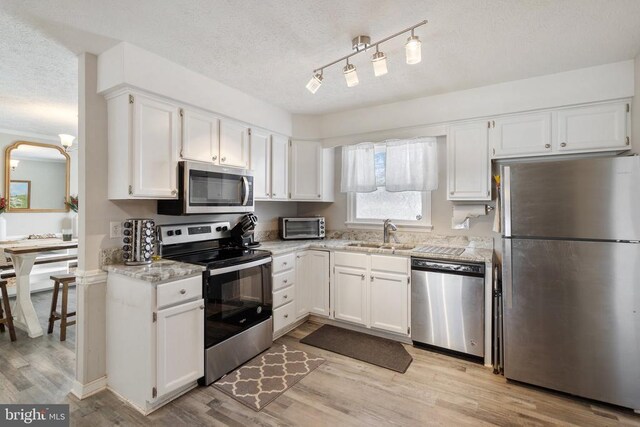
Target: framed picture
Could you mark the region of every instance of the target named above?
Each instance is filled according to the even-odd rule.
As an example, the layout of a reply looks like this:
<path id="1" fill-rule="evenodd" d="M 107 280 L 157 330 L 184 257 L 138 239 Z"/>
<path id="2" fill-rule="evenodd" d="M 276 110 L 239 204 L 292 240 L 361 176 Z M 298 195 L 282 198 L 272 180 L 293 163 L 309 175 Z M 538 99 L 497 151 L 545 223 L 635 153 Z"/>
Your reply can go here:
<path id="1" fill-rule="evenodd" d="M 10 180 L 9 199 L 9 207 L 12 209 L 30 209 L 31 193 L 31 180 Z"/>

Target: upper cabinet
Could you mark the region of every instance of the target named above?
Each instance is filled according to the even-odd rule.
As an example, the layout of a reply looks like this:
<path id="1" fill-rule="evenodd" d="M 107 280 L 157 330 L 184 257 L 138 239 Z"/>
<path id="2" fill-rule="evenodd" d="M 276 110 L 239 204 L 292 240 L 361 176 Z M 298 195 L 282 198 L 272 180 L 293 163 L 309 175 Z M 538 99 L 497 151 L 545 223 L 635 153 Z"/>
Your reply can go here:
<path id="1" fill-rule="evenodd" d="M 333 156 L 333 148 L 323 149 L 322 144 L 316 141 L 292 141 L 290 153 L 291 157 L 290 198 L 293 200 L 304 201 L 333 201 L 334 197 L 333 178 L 334 163 Z"/>
<path id="2" fill-rule="evenodd" d="M 273 134 L 271 140 L 271 189 L 270 198 L 273 200 L 287 200 L 288 198 L 289 187 L 288 183 L 289 177 L 289 138 L 281 135 Z"/>
<path id="3" fill-rule="evenodd" d="M 251 132 L 250 128 L 240 123 L 225 119 L 220 119 L 220 148 L 219 161 L 220 165 L 236 167 L 247 168 L 249 164 L 249 139 Z"/>
<path id="4" fill-rule="evenodd" d="M 488 122 L 488 127 L 490 127 L 492 154 L 494 157 L 507 156 L 518 156 L 531 155 L 540 153 L 551 152 L 552 147 L 551 112 L 540 113 L 500 117 Z"/>
<path id="5" fill-rule="evenodd" d="M 590 151 L 603 151 L 619 149 L 624 150 L 629 148 L 630 142 L 628 130 L 628 116 L 630 108 L 630 103 L 615 103 L 596 105 L 561 110 L 557 111 L 556 142 L 556 147 L 559 152 Z"/>
<path id="6" fill-rule="evenodd" d="M 177 197 L 176 176 L 180 134 L 179 107 L 169 102 L 134 93 L 121 93 L 108 99 L 108 194 L 110 199 L 146 198 L 153 199 L 172 199 Z"/>
<path id="7" fill-rule="evenodd" d="M 182 123 L 182 145 L 180 153 L 182 159 L 199 161 L 204 162 L 212 162 L 218 165 L 219 147 L 219 119 L 212 115 L 198 112 L 188 109 L 181 109 Z"/>
<path id="8" fill-rule="evenodd" d="M 254 173 L 254 194 L 256 200 L 288 200 L 289 142 L 289 138 L 281 135 L 274 134 L 258 129 L 252 129 L 250 141 L 250 167 Z"/>
<path id="9" fill-rule="evenodd" d="M 486 120 L 450 125 L 447 140 L 447 151 L 448 163 L 447 168 L 448 200 L 491 200 L 491 171 L 489 153 L 489 138 L 488 134 L 489 128 Z"/>
<path id="10" fill-rule="evenodd" d="M 623 151 L 630 148 L 630 100 L 607 102 L 576 107 L 504 116 L 489 120 L 488 124 L 491 143 L 491 153 L 493 158 L 524 157 L 610 151 Z"/>
<path id="11" fill-rule="evenodd" d="M 254 171 L 254 198 L 257 200 L 269 199 L 271 195 L 271 176 L 270 172 L 271 168 L 270 148 L 271 144 L 271 135 L 267 132 L 262 131 L 257 129 L 253 129 L 250 140 L 250 157 L 249 167 Z"/>

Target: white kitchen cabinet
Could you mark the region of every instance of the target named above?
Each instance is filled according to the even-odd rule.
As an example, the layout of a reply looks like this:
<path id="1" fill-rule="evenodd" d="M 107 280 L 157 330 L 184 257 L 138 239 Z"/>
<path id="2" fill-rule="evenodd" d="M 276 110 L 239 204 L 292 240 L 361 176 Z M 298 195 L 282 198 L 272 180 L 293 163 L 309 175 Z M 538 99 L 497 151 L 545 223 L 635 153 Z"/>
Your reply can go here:
<path id="1" fill-rule="evenodd" d="M 219 163 L 219 118 L 210 114 L 203 113 L 188 109 L 181 109 L 182 125 L 182 145 L 180 153 L 181 158 L 187 160 L 192 160 L 217 164 Z"/>
<path id="2" fill-rule="evenodd" d="M 272 257 L 273 308 L 273 317 L 274 339 L 283 335 L 295 326 L 297 318 L 296 314 L 298 295 L 296 271 L 297 273 L 296 265 L 297 261 L 296 254 L 291 253 Z M 304 300 L 305 296 L 300 296 Z"/>
<path id="3" fill-rule="evenodd" d="M 334 266 L 334 290 L 335 294 L 334 301 L 335 305 L 334 310 L 334 318 L 338 320 L 342 320 L 361 325 L 367 326 L 367 307 L 368 303 L 367 286 L 367 270 L 363 269 L 339 266 Z"/>
<path id="4" fill-rule="evenodd" d="M 489 152 L 488 122 L 484 120 L 450 125 L 447 140 L 447 182 L 448 186 L 447 195 L 448 200 L 460 201 L 479 200 L 491 200 L 491 172 Z"/>
<path id="5" fill-rule="evenodd" d="M 328 317 L 330 312 L 329 290 L 330 286 L 329 271 L 330 273 L 329 252 L 317 250 L 305 250 L 297 253 L 296 266 L 296 310 L 298 318 L 311 314 Z"/>
<path id="6" fill-rule="evenodd" d="M 630 144 L 628 129 L 629 103 L 625 102 L 617 102 L 557 110 L 556 139 L 556 148 L 558 152 L 595 151 L 608 151 L 617 149 L 624 150 L 629 148 Z"/>
<path id="7" fill-rule="evenodd" d="M 108 199 L 129 199 L 133 198 L 172 199 L 177 198 L 177 165 L 179 146 L 179 107 L 169 102 L 131 92 L 124 92 L 108 98 Z"/>
<path id="8" fill-rule="evenodd" d="M 490 129 L 492 152 L 493 157 L 497 158 L 502 157 L 511 157 L 533 155 L 542 155 L 545 153 L 551 153 L 552 147 L 551 112 L 536 113 L 499 117 L 488 122 Z"/>
<path id="9" fill-rule="evenodd" d="M 220 119 L 220 165 L 234 167 L 247 168 L 249 161 L 249 139 L 251 131 L 250 128 L 240 123 L 226 119 Z"/>
<path id="10" fill-rule="evenodd" d="M 250 163 L 249 167 L 254 171 L 254 199 L 259 200 L 269 199 L 271 195 L 271 137 L 270 133 L 253 128 L 250 139 Z"/>
<path id="11" fill-rule="evenodd" d="M 291 142 L 290 161 L 291 165 L 290 188 L 290 200 L 330 202 L 334 201 L 333 175 L 334 171 L 333 148 L 323 149 L 321 143 L 316 141 L 294 141 Z"/>
<path id="12" fill-rule="evenodd" d="M 388 273 L 384 273 L 372 271 L 370 277 L 370 326 L 373 328 L 400 334 L 409 334 L 408 325 L 409 287 L 409 278 L 406 274 Z"/>
<path id="13" fill-rule="evenodd" d="M 273 134 L 271 140 L 271 185 L 270 198 L 273 200 L 288 200 L 288 196 L 289 188 L 288 184 L 289 176 L 289 138 L 281 135 Z"/>
<path id="14" fill-rule="evenodd" d="M 194 301 L 157 311 L 157 395 L 164 395 L 199 379 L 204 373 L 204 351 L 202 351 L 202 338 L 204 334 L 204 299 Z"/>
<path id="15" fill-rule="evenodd" d="M 318 200 L 322 198 L 323 185 L 322 150 L 322 146 L 320 142 L 312 141 L 294 141 L 291 142 L 291 179 L 290 184 L 292 200 Z"/>
<path id="16" fill-rule="evenodd" d="M 145 415 L 149 413 L 189 390 L 197 386 L 197 379 L 204 375 L 204 301 L 202 297 L 202 276 L 200 272 L 193 276 L 160 284 L 153 283 L 110 272 L 107 279 L 106 304 L 106 363 L 108 387 Z"/>

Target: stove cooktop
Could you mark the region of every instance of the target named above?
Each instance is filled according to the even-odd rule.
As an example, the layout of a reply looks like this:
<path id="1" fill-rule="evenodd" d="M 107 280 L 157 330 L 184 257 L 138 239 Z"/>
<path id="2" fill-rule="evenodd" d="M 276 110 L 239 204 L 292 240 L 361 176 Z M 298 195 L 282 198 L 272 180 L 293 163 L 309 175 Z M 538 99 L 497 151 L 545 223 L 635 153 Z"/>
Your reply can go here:
<path id="1" fill-rule="evenodd" d="M 173 260 L 205 266 L 209 269 L 221 268 L 233 265 L 242 264 L 270 257 L 270 253 L 266 251 L 250 249 L 230 247 L 178 255 L 174 255 L 168 258 Z"/>

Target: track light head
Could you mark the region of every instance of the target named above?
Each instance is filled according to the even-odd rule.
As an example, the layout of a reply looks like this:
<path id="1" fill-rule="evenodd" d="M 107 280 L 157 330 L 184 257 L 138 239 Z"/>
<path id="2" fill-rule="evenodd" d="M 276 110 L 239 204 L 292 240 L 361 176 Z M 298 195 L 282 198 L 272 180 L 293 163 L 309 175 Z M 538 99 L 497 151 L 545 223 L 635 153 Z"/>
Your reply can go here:
<path id="1" fill-rule="evenodd" d="M 343 69 L 343 71 L 346 81 L 348 87 L 352 87 L 358 85 L 359 81 L 356 70 L 356 67 L 352 64 L 350 64 L 347 59 L 347 63 L 346 65 Z"/>
<path id="2" fill-rule="evenodd" d="M 376 53 L 372 57 L 372 63 L 374 71 L 374 74 L 376 77 L 384 75 L 388 73 L 387 64 L 387 60 L 386 56 L 383 52 L 379 52 L 376 45 Z"/>
<path id="3" fill-rule="evenodd" d="M 315 94 L 318 90 L 322 84 L 323 79 L 323 75 L 321 70 L 319 73 L 314 74 L 306 86 L 307 90 L 308 90 L 313 94 Z"/>
<path id="4" fill-rule="evenodd" d="M 412 35 L 408 38 L 405 46 L 406 56 L 406 63 L 410 65 L 417 64 L 421 62 L 421 42 L 419 39 L 419 37 L 414 35 L 412 29 Z"/>

